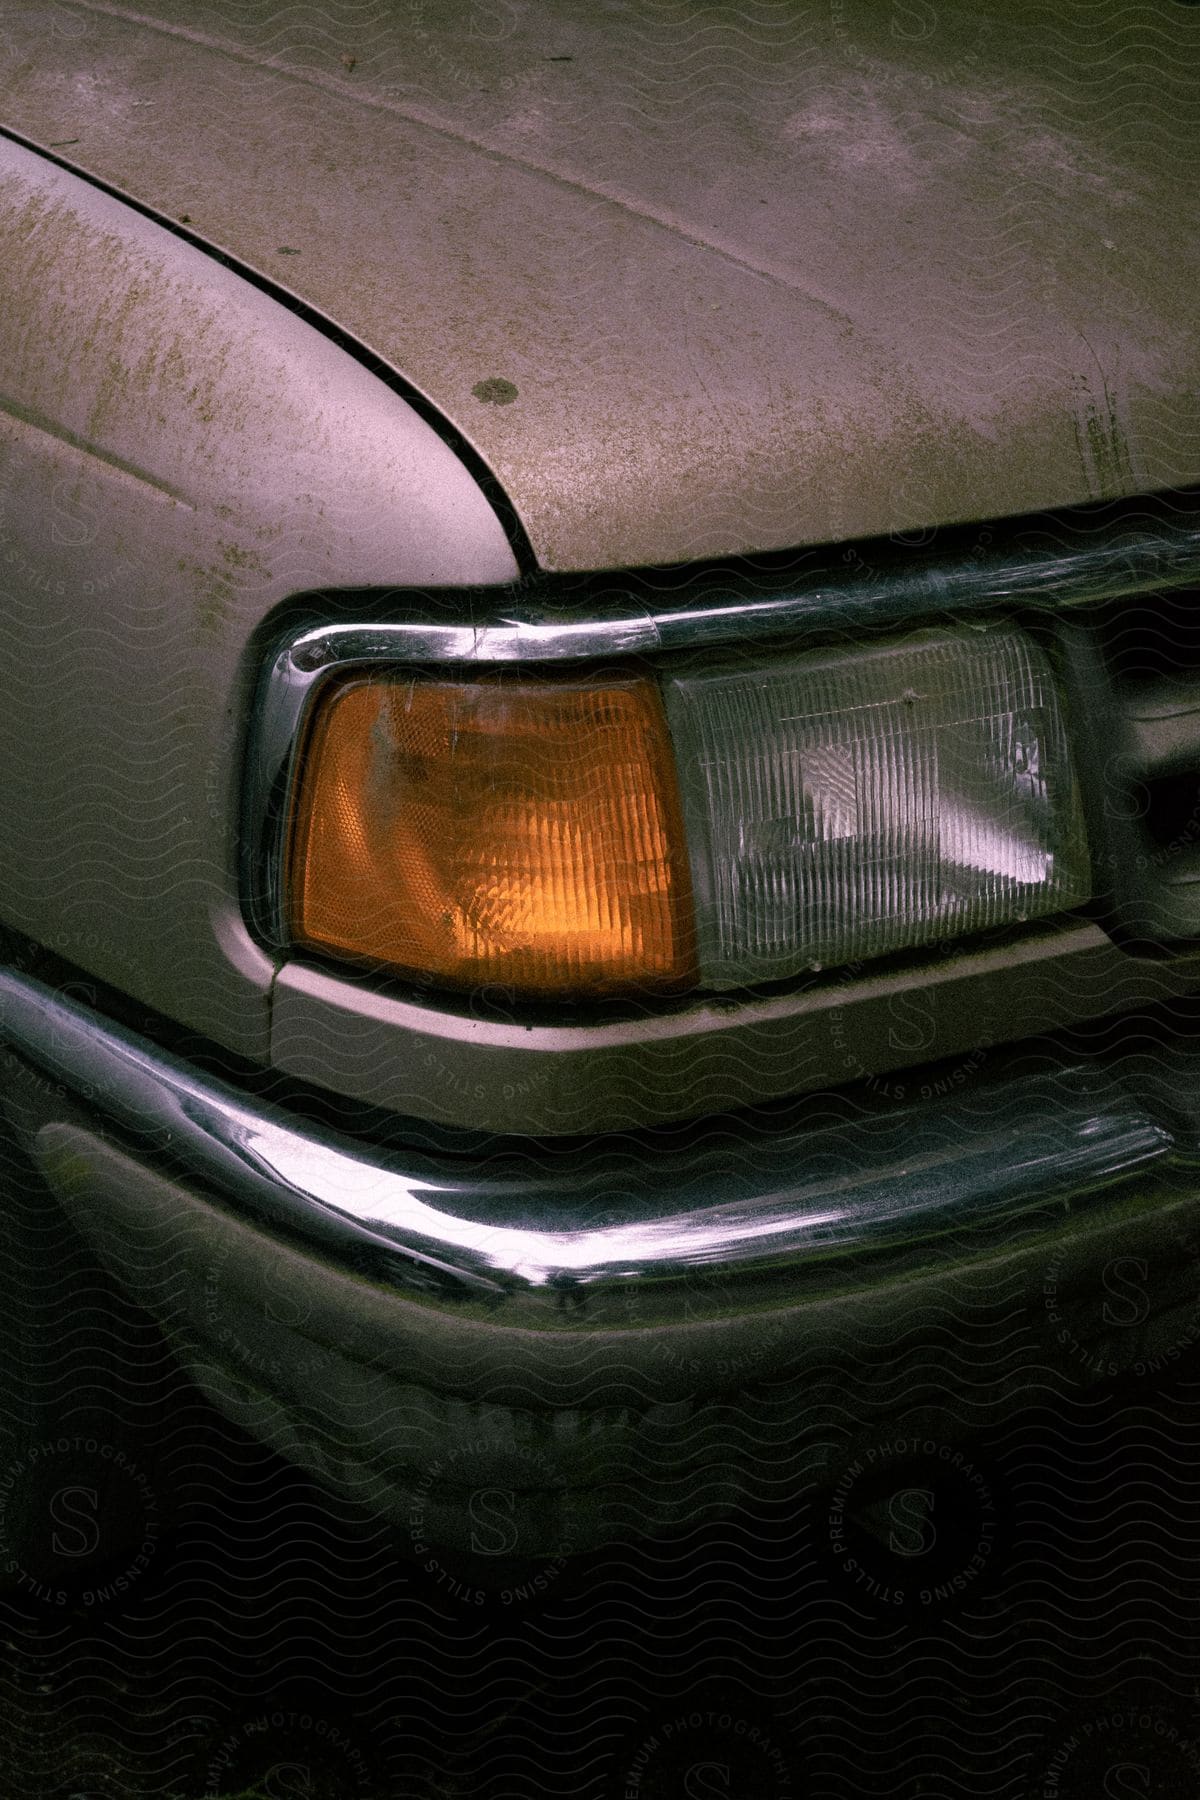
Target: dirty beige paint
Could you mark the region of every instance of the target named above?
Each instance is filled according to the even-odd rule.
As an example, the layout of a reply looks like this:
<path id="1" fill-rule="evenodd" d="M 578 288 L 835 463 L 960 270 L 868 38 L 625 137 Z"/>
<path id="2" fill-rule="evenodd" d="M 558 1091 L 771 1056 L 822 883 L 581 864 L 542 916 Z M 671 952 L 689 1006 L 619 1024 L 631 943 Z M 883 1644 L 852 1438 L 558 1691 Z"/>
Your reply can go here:
<path id="1" fill-rule="evenodd" d="M 816 544 L 1166 487 L 1200 479 L 1199 10 L 1157 0 L 1133 12 L 986 4 L 773 6 L 456 4 L 278 9 L 255 0 L 214 8 L 157 0 L 149 12 L 59 1 L 0 13 L 0 123 L 246 263 L 355 335 L 429 398 L 498 473 L 544 566 L 575 571 Z M 334 345 L 191 246 L 10 144 L 0 170 L 0 793 L 0 916 L 126 992 L 245 1055 L 269 1056 L 272 965 L 246 934 L 238 899 L 240 741 L 259 655 L 251 634 L 281 598 L 311 587 L 506 581 L 516 567 L 492 514 L 435 432 Z M 275 1011 L 293 1063 L 321 1045 L 325 1081 L 361 1093 L 388 1068 L 387 1104 L 412 1095 L 412 1044 L 348 1031 L 343 999 L 316 1014 L 288 970 Z"/>
<path id="2" fill-rule="evenodd" d="M 139 9 L 63 3 L 64 29 L 46 31 L 42 13 L 5 21 L 1 74 L 11 126 L 160 209 L 325 311 L 409 377 L 476 446 L 508 489 L 545 566 L 578 569 L 817 543 L 1159 488 L 1200 479 L 1200 360 L 1193 298 L 1200 280 L 1200 14 L 1171 0 L 1116 11 L 939 0 L 937 7 L 856 0 L 773 8 L 499 3 L 347 7 L 286 16 L 259 0 L 213 9 L 167 0 Z"/>
<path id="3" fill-rule="evenodd" d="M 406 404 L 319 333 L 163 229 L 22 148 L 0 140 L 0 806 L 0 919 L 140 1001 L 247 1055 L 267 1058 L 272 964 L 242 923 L 238 840 L 242 746 L 261 655 L 253 635 L 286 596 L 324 585 L 401 583 L 418 589 L 513 578 L 517 569 L 498 521 L 459 461 Z"/>

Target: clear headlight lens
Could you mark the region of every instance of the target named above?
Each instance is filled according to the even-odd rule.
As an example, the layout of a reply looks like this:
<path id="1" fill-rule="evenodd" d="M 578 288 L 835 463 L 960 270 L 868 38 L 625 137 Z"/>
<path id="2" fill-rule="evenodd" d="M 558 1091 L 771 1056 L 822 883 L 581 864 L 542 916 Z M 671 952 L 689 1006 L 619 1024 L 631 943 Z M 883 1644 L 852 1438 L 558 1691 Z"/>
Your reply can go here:
<path id="1" fill-rule="evenodd" d="M 677 760 L 692 869 L 702 982 L 718 988 L 784 977 L 808 967 L 840 964 L 1070 907 L 1087 896 L 1091 879 L 1081 811 L 1056 684 L 1043 652 L 1017 628 L 980 632 L 931 631 L 897 645 L 803 653 L 750 673 L 717 673 L 667 681 L 665 696 Z"/>

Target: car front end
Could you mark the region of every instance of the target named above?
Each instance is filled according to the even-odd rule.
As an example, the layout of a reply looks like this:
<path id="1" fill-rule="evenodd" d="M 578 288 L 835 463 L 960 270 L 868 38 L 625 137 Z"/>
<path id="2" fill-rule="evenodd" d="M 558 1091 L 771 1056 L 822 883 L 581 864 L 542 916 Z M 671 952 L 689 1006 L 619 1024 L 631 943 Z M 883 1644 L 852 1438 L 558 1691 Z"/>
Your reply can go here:
<path id="1" fill-rule="evenodd" d="M 539 1552 L 684 1523 L 827 1461 L 831 1426 L 895 1415 L 897 1366 L 961 1357 L 964 1388 L 1016 1406 L 1021 1385 L 948 1322 L 1003 1304 L 1037 1357 L 1082 1378 L 1186 1345 L 1194 1301 L 1196 874 L 1200 667 L 1191 615 L 1200 578 L 1193 239 L 1162 226 L 1196 201 L 1185 171 L 1156 172 L 1125 120 L 1052 124 L 1014 44 L 1007 69 L 942 68 L 966 94 L 952 124 L 850 61 L 805 79 L 714 188 L 669 143 L 598 128 L 631 99 L 614 33 L 599 74 L 563 16 L 583 67 L 567 99 L 533 18 L 503 47 L 529 104 L 470 107 L 445 74 L 432 103 L 396 41 L 334 70 L 262 51 L 257 9 L 207 36 L 163 3 L 149 20 L 89 11 L 87 82 L 70 33 L 32 60 L 6 25 L 14 72 L 3 144 L 6 632 L 0 1032 L 11 1053 L 4 1102 L 54 1197 L 223 1410 L 347 1497 L 429 1542 L 471 1543 L 480 1493 L 503 1492 Z M 1023 222 L 1041 245 L 994 330 L 963 309 L 1003 286 L 990 261 L 1008 163 L 1038 144 L 1059 172 Z M 1135 1334 L 1115 1329 L 1105 1282 L 1135 1264 L 1154 1299 Z M 854 203 L 877 259 L 868 274 L 826 202 Z M 919 96 L 921 49 L 889 50 Z"/>

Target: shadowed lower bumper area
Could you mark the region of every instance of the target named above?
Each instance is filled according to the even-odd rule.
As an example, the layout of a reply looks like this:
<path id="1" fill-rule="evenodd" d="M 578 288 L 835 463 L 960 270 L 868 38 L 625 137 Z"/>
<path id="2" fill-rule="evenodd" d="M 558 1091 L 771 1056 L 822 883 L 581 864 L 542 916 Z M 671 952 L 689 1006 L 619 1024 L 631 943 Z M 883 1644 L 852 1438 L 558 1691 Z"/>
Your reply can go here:
<path id="1" fill-rule="evenodd" d="M 13 1121 L 59 1200 L 133 1293 L 160 1321 L 203 1386 L 242 1423 L 373 1510 L 403 1517 L 429 1468 L 456 1458 L 450 1483 L 466 1494 L 518 1460 L 521 1486 L 568 1496 L 645 1487 L 646 1468 L 678 1475 L 698 1457 L 708 1476 L 754 1465 L 761 1416 L 743 1398 L 753 1384 L 798 1382 L 770 1440 L 789 1447 L 816 1421 L 866 1417 L 868 1389 L 918 1335 L 978 1349 L 980 1312 L 999 1294 L 1022 1335 L 1056 1347 L 1068 1369 L 1115 1353 L 1098 1272 L 1138 1258 L 1175 1344 L 1195 1307 L 1194 1204 L 1200 1185 L 1200 1136 L 1194 1126 L 1200 1059 L 1181 1038 L 1173 1054 L 1042 1066 L 899 1110 L 830 1095 L 790 1113 L 641 1138 L 462 1152 L 384 1149 L 321 1128 L 195 1068 L 31 977 L 0 972 L 0 1033 L 10 1052 L 3 1089 Z M 1118 1346 L 1121 1356 L 1155 1354 L 1151 1319 Z M 454 1503 L 429 1529 L 453 1537 Z"/>

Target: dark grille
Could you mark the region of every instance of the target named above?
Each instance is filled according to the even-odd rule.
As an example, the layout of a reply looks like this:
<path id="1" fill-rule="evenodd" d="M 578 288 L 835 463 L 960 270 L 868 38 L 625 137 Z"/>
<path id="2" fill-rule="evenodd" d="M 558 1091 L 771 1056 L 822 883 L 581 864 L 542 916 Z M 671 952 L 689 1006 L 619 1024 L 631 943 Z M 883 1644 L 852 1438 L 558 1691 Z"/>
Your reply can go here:
<path id="1" fill-rule="evenodd" d="M 1182 948 L 1200 938 L 1200 588 L 1106 603 L 1093 614 L 1062 621 L 1061 635 L 1073 701 L 1081 778 L 1084 784 L 1098 885 L 1117 934 L 1130 946 Z"/>

